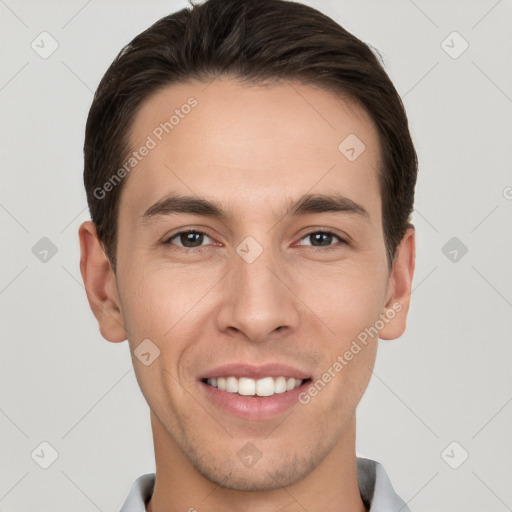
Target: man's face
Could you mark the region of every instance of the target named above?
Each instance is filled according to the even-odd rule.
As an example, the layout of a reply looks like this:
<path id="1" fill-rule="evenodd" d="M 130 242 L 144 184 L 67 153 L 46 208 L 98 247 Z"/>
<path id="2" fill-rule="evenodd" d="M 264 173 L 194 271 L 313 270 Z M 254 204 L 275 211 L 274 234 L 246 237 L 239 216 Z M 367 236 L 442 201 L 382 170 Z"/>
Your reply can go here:
<path id="1" fill-rule="evenodd" d="M 198 83 L 169 86 L 149 98 L 137 113 L 131 129 L 131 149 L 136 150 L 152 139 L 156 144 L 127 176 L 119 206 L 117 281 L 120 315 L 132 352 L 144 340 L 151 340 L 148 358 L 154 358 L 154 345 L 161 351 L 149 366 L 133 357 L 137 379 L 151 409 L 157 444 L 177 446 L 197 471 L 224 487 L 249 490 L 268 489 L 289 485 L 310 472 L 334 449 L 353 419 L 354 411 L 367 385 L 375 359 L 378 337 L 370 338 L 342 369 L 331 373 L 331 380 L 304 405 L 297 400 L 299 392 L 307 391 L 349 348 L 360 333 L 376 324 L 393 297 L 393 278 L 388 269 L 382 226 L 381 199 L 378 181 L 379 152 L 378 135 L 368 115 L 360 108 L 325 91 L 301 85 L 246 86 L 225 78 L 209 84 Z M 211 386 L 202 379 L 210 377 L 264 377 L 257 369 L 266 364 L 286 365 L 292 369 L 264 368 L 272 378 L 301 376 L 310 378 L 298 389 L 266 397 L 240 396 Z M 224 213 L 223 217 L 190 213 L 144 213 L 169 194 L 214 201 Z M 346 200 L 340 212 L 306 208 L 306 213 L 286 213 L 304 195 L 342 196 Z M 365 144 L 365 149 L 355 160 L 352 151 L 338 147 L 352 133 Z M 178 109 L 182 115 L 169 133 L 156 129 Z M 192 97 L 198 102 L 193 108 L 180 109 Z M 242 366 L 219 371 L 215 369 L 229 364 Z"/>

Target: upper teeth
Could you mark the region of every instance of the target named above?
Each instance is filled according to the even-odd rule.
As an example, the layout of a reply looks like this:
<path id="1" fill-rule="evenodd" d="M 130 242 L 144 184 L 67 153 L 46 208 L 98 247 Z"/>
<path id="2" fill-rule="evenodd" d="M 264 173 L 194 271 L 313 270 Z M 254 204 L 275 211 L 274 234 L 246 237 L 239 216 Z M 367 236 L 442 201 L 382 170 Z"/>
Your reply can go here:
<path id="1" fill-rule="evenodd" d="M 262 396 L 270 396 L 276 393 L 281 393 L 292 390 L 300 386 L 303 381 L 295 378 L 278 377 L 274 379 L 273 377 L 267 377 L 256 380 L 250 378 L 240 377 L 242 378 L 230 377 L 224 378 L 220 377 L 218 378 L 211 378 L 207 379 L 207 383 L 223 391 L 249 396 L 253 395 Z"/>

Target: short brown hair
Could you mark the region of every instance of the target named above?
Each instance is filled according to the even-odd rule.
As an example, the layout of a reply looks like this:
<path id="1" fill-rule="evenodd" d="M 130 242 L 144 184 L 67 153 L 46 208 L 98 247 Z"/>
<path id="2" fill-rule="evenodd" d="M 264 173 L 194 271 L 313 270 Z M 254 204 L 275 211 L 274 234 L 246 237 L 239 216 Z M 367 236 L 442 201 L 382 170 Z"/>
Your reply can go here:
<path id="1" fill-rule="evenodd" d="M 324 14 L 303 4 L 282 0 L 207 0 L 201 4 L 191 6 L 161 19 L 137 36 L 121 50 L 104 75 L 95 93 L 87 120 L 84 148 L 84 181 L 90 213 L 100 240 L 115 272 L 119 200 L 123 182 L 101 197 L 96 193 L 122 165 L 129 150 L 128 134 L 137 109 L 144 100 L 163 87 L 196 79 L 207 81 L 224 74 L 248 83 L 288 80 L 319 87 L 355 101 L 370 115 L 379 133 L 381 159 L 379 177 L 382 202 L 383 230 L 388 260 L 390 267 L 397 247 L 410 223 L 417 172 L 417 155 L 409 132 L 408 121 L 402 101 L 383 67 L 370 47 Z"/>

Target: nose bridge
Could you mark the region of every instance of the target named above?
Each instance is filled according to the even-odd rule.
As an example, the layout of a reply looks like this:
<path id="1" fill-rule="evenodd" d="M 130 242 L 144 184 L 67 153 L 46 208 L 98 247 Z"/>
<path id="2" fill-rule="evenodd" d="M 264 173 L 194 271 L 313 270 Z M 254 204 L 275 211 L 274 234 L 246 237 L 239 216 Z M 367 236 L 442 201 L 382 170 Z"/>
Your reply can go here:
<path id="1" fill-rule="evenodd" d="M 273 247 L 262 247 L 255 239 L 248 237 L 237 248 L 233 263 L 234 267 L 226 291 L 219 319 L 221 331 L 232 328 L 242 332 L 252 341 L 263 341 L 279 327 L 295 327 L 298 320 L 298 313 L 294 296 L 283 282 L 288 280 L 277 258 L 273 253 Z"/>

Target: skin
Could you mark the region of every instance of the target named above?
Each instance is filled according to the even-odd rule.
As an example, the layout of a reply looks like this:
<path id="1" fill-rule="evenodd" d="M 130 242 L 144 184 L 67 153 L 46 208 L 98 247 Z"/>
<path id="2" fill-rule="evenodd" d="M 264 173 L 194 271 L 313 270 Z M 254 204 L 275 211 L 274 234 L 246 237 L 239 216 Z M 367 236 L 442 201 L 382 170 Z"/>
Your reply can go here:
<path id="1" fill-rule="evenodd" d="M 399 303 L 403 309 L 379 331 L 382 339 L 396 339 L 405 329 L 414 265 L 414 229 L 408 229 L 399 246 L 390 272 L 386 258 L 377 172 L 380 154 L 378 134 L 370 117 L 358 105 L 311 86 L 286 83 L 249 87 L 224 76 L 208 84 L 196 82 L 169 86 L 144 101 L 131 126 L 132 148 L 139 148 L 156 127 L 193 95 L 199 104 L 126 176 L 119 209 L 117 267 L 115 275 L 89 220 L 80 226 L 81 270 L 89 301 L 103 337 L 114 343 L 128 339 L 137 380 L 150 408 L 156 460 L 156 486 L 147 510 L 154 512 L 196 510 L 207 511 L 365 511 L 357 483 L 355 444 L 355 410 L 367 386 L 376 356 L 378 340 L 376 336 L 306 405 L 299 404 L 273 420 L 247 421 L 227 414 L 208 400 L 196 379 L 207 370 L 229 362 L 279 362 L 298 367 L 318 379 L 367 327 L 372 326 L 387 309 Z M 170 192 L 218 200 L 228 213 L 225 220 L 190 214 L 159 216 L 144 224 L 140 217 L 154 203 Z M 367 209 L 368 217 L 352 213 L 315 213 L 295 217 L 285 214 L 289 203 L 307 193 L 330 194 L 336 191 Z M 355 161 L 349 161 L 337 148 L 348 134 L 356 134 L 367 148 Z M 235 248 L 249 235 L 264 248 L 260 256 L 250 264 L 240 257 Z M 179 232 L 193 227 L 206 232 L 200 249 L 185 249 L 186 239 L 174 237 L 171 245 L 163 243 Z M 132 355 L 143 339 L 151 339 L 161 354 L 147 367 Z M 263 455 L 253 467 L 243 465 L 236 454 L 250 441 Z M 323 228 L 349 242 L 333 237 L 322 247 L 310 235 Z"/>

